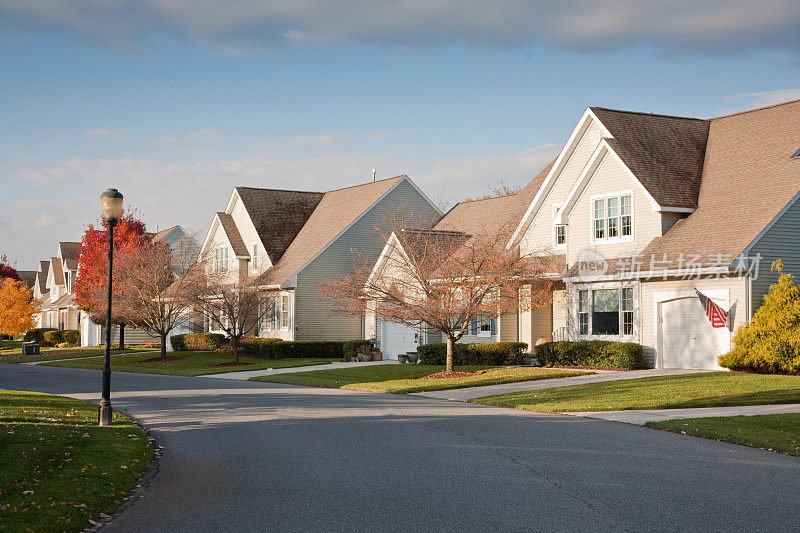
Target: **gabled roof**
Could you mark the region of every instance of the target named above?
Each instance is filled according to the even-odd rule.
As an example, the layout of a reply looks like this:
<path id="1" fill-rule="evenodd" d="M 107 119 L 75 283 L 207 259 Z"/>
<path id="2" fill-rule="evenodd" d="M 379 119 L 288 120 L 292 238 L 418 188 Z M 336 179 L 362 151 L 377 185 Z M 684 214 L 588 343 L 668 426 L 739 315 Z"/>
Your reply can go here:
<path id="1" fill-rule="evenodd" d="M 77 264 L 78 252 L 80 244 L 79 242 L 59 242 L 59 253 L 68 270 L 77 270 Z"/>
<path id="2" fill-rule="evenodd" d="M 260 283 L 267 285 L 276 285 L 285 283 L 315 257 L 380 199 L 399 183 L 405 180 L 410 181 L 405 175 L 335 190 L 324 193 L 305 222 L 288 245 L 276 264 L 261 276 Z"/>
<path id="3" fill-rule="evenodd" d="M 606 109 L 598 107 L 590 107 L 593 113 L 614 137 L 606 140 L 610 146 L 660 206 L 665 207 L 696 208 L 697 204 L 710 121 L 701 119 Z"/>
<path id="4" fill-rule="evenodd" d="M 39 269 L 37 273 L 37 279 L 41 292 L 43 293 L 47 291 L 46 286 L 47 278 L 50 262 L 48 261 L 39 261 Z"/>
<path id="5" fill-rule="evenodd" d="M 704 167 L 697 209 L 686 218 L 677 222 L 666 234 L 653 240 L 641 253 L 660 257 L 666 253 L 668 258 L 675 259 L 681 254 L 701 254 L 708 263 L 709 255 L 721 253 L 733 257 L 744 252 L 800 193 L 800 160 L 790 158 L 800 139 L 800 99 L 768 107 L 711 119 Z"/>
<path id="6" fill-rule="evenodd" d="M 50 266 L 53 272 L 54 281 L 56 285 L 65 285 L 65 279 L 63 271 L 62 264 L 61 260 L 57 257 L 51 257 Z"/>
<path id="7" fill-rule="evenodd" d="M 151 235 L 153 242 L 158 242 L 166 237 L 176 229 L 180 227 L 177 225 L 159 231 L 155 233 L 146 233 L 146 235 Z"/>
<path id="8" fill-rule="evenodd" d="M 248 251 L 233 219 L 232 215 L 222 212 L 217 212 L 216 214 L 220 221 L 222 227 L 233 250 L 234 254 L 238 257 L 249 257 Z"/>
<path id="9" fill-rule="evenodd" d="M 32 289 L 35 282 L 37 278 L 37 271 L 18 270 L 17 272 L 21 280 L 25 282 L 30 290 Z"/>
<path id="10" fill-rule="evenodd" d="M 237 192 L 273 265 L 277 264 L 290 245 L 321 201 L 326 193 L 282 190 L 245 187 L 235 187 Z"/>

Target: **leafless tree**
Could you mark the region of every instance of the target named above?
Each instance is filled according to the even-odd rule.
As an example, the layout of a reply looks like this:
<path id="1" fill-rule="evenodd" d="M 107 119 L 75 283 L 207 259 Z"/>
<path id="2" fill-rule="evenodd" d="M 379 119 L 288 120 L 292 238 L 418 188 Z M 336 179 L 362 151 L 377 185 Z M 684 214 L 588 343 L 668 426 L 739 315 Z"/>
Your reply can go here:
<path id="1" fill-rule="evenodd" d="M 354 253 L 354 267 L 347 276 L 326 282 L 321 289 L 323 294 L 334 301 L 346 312 L 357 314 L 373 311 L 394 322 L 443 334 L 447 345 L 447 372 L 453 372 L 454 345 L 466 333 L 473 320 L 482 317 L 492 317 L 526 308 L 541 307 L 551 301 L 550 284 L 542 279 L 542 273 L 550 271 L 548 255 L 531 253 L 521 254 L 518 248 L 506 248 L 513 222 L 477 224 L 470 234 L 443 226 L 432 229 L 414 229 L 410 221 L 394 219 L 386 225 L 392 229 L 386 236 L 387 247 L 376 264 L 374 260 Z M 524 286 L 533 288 L 520 300 L 519 291 Z"/>
<path id="2" fill-rule="evenodd" d="M 189 274 L 196 263 L 197 255 L 196 239 L 186 234 L 181 239 L 171 245 L 146 238 L 139 247 L 123 253 L 119 256 L 117 269 L 120 273 L 123 285 L 116 299 L 117 312 L 126 317 L 129 324 L 160 338 L 161 349 L 161 358 L 166 360 L 166 346 L 167 338 L 174 329 L 189 322 L 193 303 L 187 296 L 190 292 L 188 286 Z"/>
<path id="3" fill-rule="evenodd" d="M 249 275 L 246 266 L 236 269 L 226 263 L 224 267 L 214 261 L 210 254 L 201 259 L 197 266 L 187 278 L 185 295 L 195 310 L 201 312 L 209 323 L 229 338 L 235 362 L 239 364 L 239 343 L 241 339 L 254 333 L 262 319 L 270 312 L 269 303 L 260 287 L 259 276 Z"/>

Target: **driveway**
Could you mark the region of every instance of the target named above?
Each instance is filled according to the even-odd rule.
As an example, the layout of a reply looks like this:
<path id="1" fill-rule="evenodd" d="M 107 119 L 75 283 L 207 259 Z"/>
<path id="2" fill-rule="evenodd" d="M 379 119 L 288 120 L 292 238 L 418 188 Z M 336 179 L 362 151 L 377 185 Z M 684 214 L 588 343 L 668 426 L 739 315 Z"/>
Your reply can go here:
<path id="1" fill-rule="evenodd" d="M 796 498 L 800 490 L 800 462 L 797 458 L 625 424 L 459 403 L 428 398 L 212 379 L 116 373 L 112 377 L 114 407 L 125 407 L 152 430 L 165 451 L 151 489 L 106 527 L 108 531 L 384 531 L 679 530 L 700 531 L 793 529 L 800 521 Z M 0 387 L 45 391 L 97 401 L 101 373 L 77 369 L 0 365 Z"/>

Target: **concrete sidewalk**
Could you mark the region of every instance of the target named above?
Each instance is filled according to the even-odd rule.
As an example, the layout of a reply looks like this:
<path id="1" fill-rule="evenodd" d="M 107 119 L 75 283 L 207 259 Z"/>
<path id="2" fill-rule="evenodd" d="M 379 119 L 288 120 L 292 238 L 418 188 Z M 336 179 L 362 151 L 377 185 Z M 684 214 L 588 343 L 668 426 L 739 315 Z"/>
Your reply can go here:
<path id="1" fill-rule="evenodd" d="M 359 362 L 336 362 L 323 364 L 298 367 L 293 367 L 234 372 L 229 372 L 217 374 L 204 375 L 203 378 L 212 378 L 244 381 L 254 377 L 300 372 L 307 372 L 319 370 L 332 370 L 346 368 L 352 368 L 364 366 L 371 366 L 391 364 L 400 364 L 395 360 L 385 360 L 383 361 Z"/>
<path id="2" fill-rule="evenodd" d="M 738 406 L 722 407 L 647 410 L 610 411 L 600 412 L 583 412 L 561 413 L 567 415 L 591 418 L 637 425 L 643 425 L 647 422 L 654 421 L 661 421 L 690 418 L 714 417 L 747 416 L 773 414 L 800 413 L 800 404 L 774 404 L 772 405 Z"/>
<path id="3" fill-rule="evenodd" d="M 476 398 L 494 395 L 569 386 L 620 380 L 624 380 L 649 377 L 686 374 L 709 371 L 678 369 L 650 369 L 646 370 L 623 371 L 593 370 L 593 374 L 564 378 L 550 379 L 457 389 L 451 390 L 436 391 L 413 393 L 411 395 L 456 401 L 466 401 Z"/>

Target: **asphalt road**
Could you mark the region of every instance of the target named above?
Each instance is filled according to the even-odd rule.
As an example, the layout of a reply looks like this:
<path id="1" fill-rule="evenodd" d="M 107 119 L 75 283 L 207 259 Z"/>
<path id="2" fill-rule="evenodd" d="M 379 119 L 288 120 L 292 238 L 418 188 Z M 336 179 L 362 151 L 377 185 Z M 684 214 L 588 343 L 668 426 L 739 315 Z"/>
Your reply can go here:
<path id="1" fill-rule="evenodd" d="M 118 410 L 124 406 L 153 431 L 165 451 L 151 488 L 104 529 L 108 531 L 547 531 L 661 530 L 706 531 L 800 529 L 800 459 L 626 424 L 470 405 L 429 398 L 375 394 L 212 379 L 116 373 L 112 377 L 112 402 Z M 0 388 L 36 390 L 98 401 L 100 372 L 0 364 Z"/>

